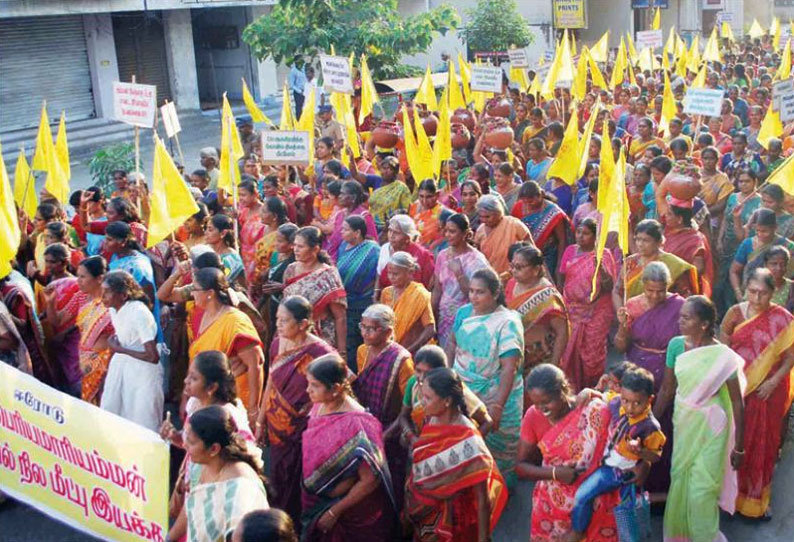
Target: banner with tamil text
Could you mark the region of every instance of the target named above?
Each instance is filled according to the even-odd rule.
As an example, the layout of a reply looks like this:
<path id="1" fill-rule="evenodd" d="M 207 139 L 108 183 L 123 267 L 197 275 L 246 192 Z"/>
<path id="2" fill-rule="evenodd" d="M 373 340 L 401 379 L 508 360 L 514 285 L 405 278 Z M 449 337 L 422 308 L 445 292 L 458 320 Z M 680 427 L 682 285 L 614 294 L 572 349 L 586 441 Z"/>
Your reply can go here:
<path id="1" fill-rule="evenodd" d="M 0 490 L 75 528 L 108 541 L 129 542 L 163 542 L 168 530 L 167 505 L 169 482 L 169 447 L 152 431 L 46 386 L 34 378 L 0 362 Z"/>

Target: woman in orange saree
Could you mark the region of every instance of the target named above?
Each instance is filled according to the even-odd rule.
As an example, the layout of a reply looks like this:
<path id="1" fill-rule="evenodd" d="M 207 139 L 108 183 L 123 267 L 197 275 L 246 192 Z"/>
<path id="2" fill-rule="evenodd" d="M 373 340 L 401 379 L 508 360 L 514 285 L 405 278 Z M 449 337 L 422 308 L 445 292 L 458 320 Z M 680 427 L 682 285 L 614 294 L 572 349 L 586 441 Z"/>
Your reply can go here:
<path id="1" fill-rule="evenodd" d="M 260 215 L 263 205 L 259 198 L 255 182 L 251 180 L 247 180 L 240 183 L 238 192 L 239 196 L 238 216 L 240 245 L 240 255 L 242 259 L 247 284 L 253 284 L 256 273 L 256 264 L 257 242 L 262 236 L 265 230 L 265 226 Z"/>
<path id="2" fill-rule="evenodd" d="M 416 224 L 419 234 L 419 242 L 432 253 L 436 254 L 447 245 L 443 234 L 442 223 L 454 213 L 439 202 L 440 193 L 434 180 L 426 179 L 419 184 L 418 191 L 418 200 L 409 207 L 409 214 Z"/>
<path id="3" fill-rule="evenodd" d="M 107 339 L 115 333 L 108 310 L 101 300 L 101 285 L 108 266 L 102 256 L 93 256 L 82 261 L 77 270 L 77 280 L 80 288 L 88 297 L 87 303 L 81 307 L 75 322 L 80 332 L 79 359 L 82 376 L 82 385 L 81 392 L 83 400 L 98 405 L 101 391 L 112 353 L 107 346 Z"/>
<path id="4" fill-rule="evenodd" d="M 745 429 L 743 446 L 737 442 L 736 449 L 745 451 L 743 461 L 737 473 L 739 489 L 736 505 L 737 512 L 747 517 L 756 518 L 769 517 L 772 478 L 779 451 L 783 426 L 787 419 L 786 414 L 791 403 L 790 383 L 791 371 L 794 364 L 794 317 L 781 307 L 770 302 L 775 289 L 773 275 L 766 268 L 757 268 L 749 275 L 746 290 L 746 301 L 731 307 L 726 314 L 721 327 L 722 340 L 745 360 L 744 372 L 747 379 L 745 394 Z"/>

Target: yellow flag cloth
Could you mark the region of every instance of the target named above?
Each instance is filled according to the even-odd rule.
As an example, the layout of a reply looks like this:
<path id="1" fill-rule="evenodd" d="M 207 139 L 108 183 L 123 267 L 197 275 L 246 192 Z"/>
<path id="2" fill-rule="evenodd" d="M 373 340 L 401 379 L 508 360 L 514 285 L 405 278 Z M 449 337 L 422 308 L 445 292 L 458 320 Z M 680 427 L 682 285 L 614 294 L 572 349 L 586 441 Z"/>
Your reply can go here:
<path id="1" fill-rule="evenodd" d="M 668 72 L 671 71 L 670 60 L 669 62 L 669 57 L 666 51 L 662 51 L 662 69 L 663 69 Z"/>
<path id="2" fill-rule="evenodd" d="M 146 248 L 150 248 L 163 240 L 179 228 L 186 220 L 199 211 L 198 207 L 186 184 L 167 151 L 161 140 L 155 134 L 155 149 L 153 166 L 151 195 L 147 242 Z"/>
<path id="3" fill-rule="evenodd" d="M 700 88 L 704 88 L 706 83 L 706 78 L 707 66 L 704 65 L 700 70 L 695 78 L 692 82 L 690 88 L 694 88 L 696 89 Z"/>
<path id="4" fill-rule="evenodd" d="M 25 155 L 24 150 L 20 150 L 17 161 L 15 170 L 14 187 L 14 200 L 21 210 L 22 209 L 30 221 L 35 216 L 38 204 L 35 186 L 35 179 L 29 166 Z"/>
<path id="5" fill-rule="evenodd" d="M 433 178 L 433 151 L 421 120 L 419 116 L 417 108 L 413 108 L 413 123 L 414 123 L 417 146 L 419 154 L 419 159 L 421 163 L 421 180 Z M 419 179 L 415 178 L 418 185 Z"/>
<path id="6" fill-rule="evenodd" d="M 463 57 L 462 53 L 458 52 L 458 65 L 460 73 L 461 85 L 463 93 L 464 103 L 469 104 L 472 100 L 472 92 L 470 87 L 471 75 L 471 71 L 470 64 Z"/>
<path id="7" fill-rule="evenodd" d="M 523 68 L 511 67 L 509 74 L 509 80 L 517 84 L 522 92 L 526 91 L 530 85 L 529 78 L 527 72 L 527 70 Z"/>
<path id="8" fill-rule="evenodd" d="M 62 204 L 67 204 L 70 192 L 68 178 L 63 170 L 58 152 L 53 141 L 46 110 L 46 104 L 43 104 L 33 163 L 33 169 L 47 172 L 44 188 Z M 61 145 L 66 146 L 65 127 Z M 68 150 L 66 159 L 68 160 Z"/>
<path id="9" fill-rule="evenodd" d="M 755 18 L 748 32 L 749 36 L 754 39 L 759 38 L 765 34 L 765 32 L 758 21 Z"/>
<path id="10" fill-rule="evenodd" d="M 609 232 L 618 232 L 618 245 L 622 250 L 624 257 L 628 255 L 629 223 L 629 206 L 625 178 L 626 166 L 625 149 L 621 147 L 618 163 L 614 165 L 614 171 L 609 188 L 609 196 L 605 198 L 605 205 L 599 209 L 602 214 L 602 219 L 598 234 L 598 242 L 596 248 L 596 272 L 593 277 L 593 294 L 597 291 L 596 285 L 598 280 L 598 270 L 604 250 Z M 599 179 L 599 196 L 601 196 L 601 183 Z M 602 147 L 611 147 L 611 145 L 603 145 Z"/>
<path id="11" fill-rule="evenodd" d="M 296 126 L 296 130 L 308 132 L 309 136 L 309 156 L 314 157 L 315 125 L 316 95 L 316 87 L 312 87 L 310 91 L 309 95 L 306 99 L 301 116 Z"/>
<path id="12" fill-rule="evenodd" d="M 362 54 L 360 67 L 361 79 L 361 105 L 358 122 L 363 123 L 365 118 L 372 113 L 374 105 L 379 100 L 370 71 L 367 64 L 366 57 Z"/>
<path id="13" fill-rule="evenodd" d="M 672 26 L 669 31 L 668 38 L 666 42 L 664 47 L 664 51 L 670 56 L 675 57 L 676 51 L 676 37 L 675 26 Z"/>
<path id="14" fill-rule="evenodd" d="M 252 94 L 251 94 L 244 78 L 242 80 L 242 86 L 243 100 L 246 107 L 253 122 L 263 122 L 272 126 L 274 124 L 261 110 L 256 103 Z"/>
<path id="15" fill-rule="evenodd" d="M 687 69 L 693 73 L 697 72 L 700 66 L 701 60 L 699 48 L 699 35 L 696 34 L 693 39 L 691 46 L 688 52 L 688 58 Z"/>
<path id="16" fill-rule="evenodd" d="M 557 154 L 546 175 L 547 178 L 557 177 L 563 180 L 567 185 L 573 185 L 577 180 L 580 156 L 579 149 L 579 142 L 578 119 L 577 110 L 574 108 L 571 116 L 568 121 L 564 136 Z"/>
<path id="17" fill-rule="evenodd" d="M 429 64 L 428 63 L 425 74 L 414 98 L 414 103 L 423 104 L 427 106 L 430 111 L 438 111 L 438 105 Z"/>
<path id="18" fill-rule="evenodd" d="M 59 164 L 67 181 L 71 179 L 70 159 L 69 154 L 66 127 L 65 111 L 62 111 L 59 123 L 55 144 L 56 153 L 57 155 Z"/>
<path id="19" fill-rule="evenodd" d="M 652 30 L 660 30 L 661 28 L 661 8 L 659 7 L 658 6 L 654 15 L 651 27 Z"/>
<path id="20" fill-rule="evenodd" d="M 675 99 L 667 72 L 665 70 L 664 75 L 664 80 L 663 99 L 660 123 L 659 124 L 659 130 L 664 132 L 666 136 L 669 135 L 669 122 L 675 117 L 677 110 Z"/>
<path id="21" fill-rule="evenodd" d="M 650 47 L 646 47 L 639 53 L 638 64 L 641 71 L 654 71 L 654 63 L 655 65 L 653 54 Z"/>
<path id="22" fill-rule="evenodd" d="M 571 90 L 573 97 L 579 101 L 583 101 L 587 90 L 586 86 L 587 80 L 587 67 L 589 55 L 586 46 L 583 46 L 582 51 L 577 66 L 576 73 Z"/>
<path id="23" fill-rule="evenodd" d="M 628 66 L 629 77 L 629 81 L 631 85 L 637 85 L 636 78 L 634 72 L 633 67 L 631 63 L 629 63 Z"/>
<path id="24" fill-rule="evenodd" d="M 224 92 L 222 111 L 221 153 L 219 167 L 218 188 L 225 190 L 227 194 L 232 194 L 234 190 L 241 180 L 241 176 L 238 161 L 244 156 L 244 152 L 232 110 L 225 93 Z"/>
<path id="25" fill-rule="evenodd" d="M 286 81 L 285 81 L 282 94 L 283 96 L 281 116 L 279 130 L 286 131 L 294 130 L 295 122 L 293 111 L 290 102 L 290 97 Z"/>
<path id="26" fill-rule="evenodd" d="M 336 92 L 331 94 L 330 101 L 336 112 L 338 121 L 344 126 L 345 130 L 346 143 L 350 146 L 353 151 L 354 158 L 360 158 L 361 152 L 352 104 L 350 95 Z"/>
<path id="27" fill-rule="evenodd" d="M 773 102 L 770 102 L 768 109 L 760 128 L 757 138 L 758 142 L 766 149 L 768 149 L 769 140 L 780 137 L 783 131 L 783 125 L 781 121 L 779 113 L 773 110 Z"/>
<path id="28" fill-rule="evenodd" d="M 624 40 L 621 36 L 621 41 L 615 61 L 613 70 L 610 81 L 610 88 L 614 89 L 624 81 L 624 71 L 627 67 L 627 63 Z"/>
<path id="29" fill-rule="evenodd" d="M 595 86 L 605 90 L 608 88 L 603 76 L 595 60 L 592 55 L 592 50 L 587 51 L 588 59 L 588 63 L 592 80 L 593 86 Z"/>
<path id="30" fill-rule="evenodd" d="M 432 158 L 433 168 L 433 175 L 440 178 L 442 162 L 451 159 L 452 155 L 451 136 L 451 117 L 447 100 L 442 100 L 439 107 L 439 122 L 433 146 Z"/>
<path id="31" fill-rule="evenodd" d="M 577 175 L 577 179 L 581 178 L 584 174 L 589 158 L 589 150 L 592 137 L 600 108 L 601 110 L 600 95 L 594 104 L 590 114 L 590 118 L 585 126 L 584 134 L 579 143 L 578 151 L 580 156 L 579 161 L 579 165 Z"/>
<path id="32" fill-rule="evenodd" d="M 571 46 L 570 39 L 567 29 L 564 32 L 562 43 L 562 52 L 559 69 L 557 76 L 558 81 L 573 81 L 575 74 L 575 67 L 573 61 L 573 56 L 571 52 Z"/>
<path id="33" fill-rule="evenodd" d="M 0 276 L 5 277 L 11 270 L 10 262 L 17 257 L 16 256 L 21 240 L 21 236 L 12 188 L 10 182 L 5 164 L 2 155 L 2 147 L 0 144 Z"/>
<path id="34" fill-rule="evenodd" d="M 704 51 L 702 58 L 705 61 L 718 62 L 722 62 L 717 33 L 717 27 L 713 26 L 712 32 L 706 45 Z"/>
<path id="35" fill-rule="evenodd" d="M 767 183 L 779 185 L 787 194 L 794 195 L 794 154 L 785 159 L 783 163 L 775 169 L 773 173 L 767 178 Z"/>
<path id="36" fill-rule="evenodd" d="M 453 111 L 459 108 L 465 108 L 466 106 L 463 95 L 459 86 L 454 63 L 450 60 L 448 64 L 448 79 L 447 83 L 448 93 L 447 92 L 450 109 Z"/>
<path id="37" fill-rule="evenodd" d="M 608 40 L 609 30 L 602 35 L 602 36 L 593 46 L 590 50 L 590 53 L 594 61 L 605 63 L 608 57 Z"/>
<path id="38" fill-rule="evenodd" d="M 602 210 L 606 208 L 606 203 L 609 197 L 610 184 L 615 171 L 615 163 L 612 145 L 602 140 L 599 162 L 599 189 L 597 193 L 597 197 L 596 206 L 598 210 Z M 608 118 L 605 118 L 602 133 L 608 134 Z"/>
<path id="39" fill-rule="evenodd" d="M 417 186 L 423 179 L 432 178 L 432 156 L 426 161 L 423 160 L 414 132 L 411 121 L 406 108 L 403 108 L 403 123 L 405 146 L 406 156 L 408 164 Z"/>
<path id="40" fill-rule="evenodd" d="M 36 145 L 32 162 L 32 169 L 39 171 L 48 171 L 46 151 L 52 144 L 52 133 L 49 124 L 48 115 L 46 109 L 46 102 L 42 106 L 39 126 L 36 139 Z M 50 143 L 46 143 L 48 139 Z"/>
<path id="41" fill-rule="evenodd" d="M 627 53 L 628 51 L 629 59 L 631 64 L 635 64 L 638 60 L 638 53 L 635 47 L 634 42 L 629 32 L 627 32 L 626 35 Z"/>
<path id="42" fill-rule="evenodd" d="M 783 52 L 779 68 L 774 78 L 781 80 L 785 80 L 789 78 L 791 74 L 791 39 L 789 38 L 786 43 L 785 48 Z"/>
<path id="43" fill-rule="evenodd" d="M 735 42 L 735 38 L 733 34 L 731 26 L 728 22 L 721 22 L 721 37 L 726 38 L 732 42 Z"/>
<path id="44" fill-rule="evenodd" d="M 778 18 L 774 17 L 771 25 L 769 33 L 773 36 L 773 40 L 772 44 L 773 46 L 773 50 L 776 51 L 779 49 L 782 30 L 780 22 Z"/>

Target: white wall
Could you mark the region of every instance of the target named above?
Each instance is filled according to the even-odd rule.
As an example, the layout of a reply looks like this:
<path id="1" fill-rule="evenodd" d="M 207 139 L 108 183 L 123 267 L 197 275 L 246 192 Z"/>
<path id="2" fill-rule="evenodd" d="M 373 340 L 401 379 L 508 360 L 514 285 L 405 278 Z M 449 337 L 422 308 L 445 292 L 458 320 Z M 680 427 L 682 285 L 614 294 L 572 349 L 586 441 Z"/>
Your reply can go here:
<path id="1" fill-rule="evenodd" d="M 169 84 L 173 100 L 180 109 L 198 109 L 200 105 L 197 81 L 191 13 L 189 9 L 164 11 L 164 25 L 165 43 L 169 76 Z"/>
<path id="2" fill-rule="evenodd" d="M 0 0 L 0 16 L 7 17 L 50 15 L 131 11 L 143 11 L 144 0 Z M 259 6 L 276 4 L 277 0 L 146 0 L 147 10 L 163 10 L 205 7 L 216 7 Z"/>

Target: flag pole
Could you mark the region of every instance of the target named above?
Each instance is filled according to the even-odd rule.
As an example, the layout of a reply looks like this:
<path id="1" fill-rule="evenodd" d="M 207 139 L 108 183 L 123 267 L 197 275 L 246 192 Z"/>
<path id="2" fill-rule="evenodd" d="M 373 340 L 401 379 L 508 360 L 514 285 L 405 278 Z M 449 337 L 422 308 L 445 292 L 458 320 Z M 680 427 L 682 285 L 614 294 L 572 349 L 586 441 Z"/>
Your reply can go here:
<path id="1" fill-rule="evenodd" d="M 140 156 L 139 133 L 139 128 L 136 124 L 134 127 L 134 138 L 135 160 L 135 170 L 136 174 L 140 174 Z M 131 81 L 134 85 L 136 82 L 136 75 L 132 75 Z"/>
<path id="2" fill-rule="evenodd" d="M 235 158 L 232 151 L 233 147 L 232 140 L 233 133 L 231 123 L 231 118 L 227 119 L 228 149 L 224 149 L 228 152 L 229 168 L 229 177 L 232 187 L 233 208 L 236 214 L 237 210 L 238 188 L 234 181 L 235 177 L 233 168 L 237 166 Z M 233 220 L 234 226 L 234 234 L 236 244 L 239 240 L 239 232 L 238 219 Z"/>

